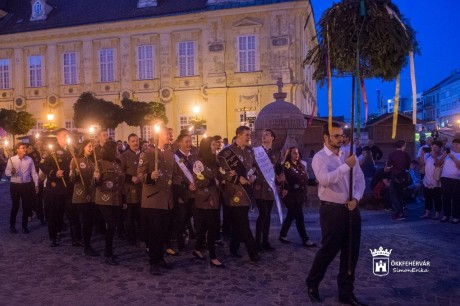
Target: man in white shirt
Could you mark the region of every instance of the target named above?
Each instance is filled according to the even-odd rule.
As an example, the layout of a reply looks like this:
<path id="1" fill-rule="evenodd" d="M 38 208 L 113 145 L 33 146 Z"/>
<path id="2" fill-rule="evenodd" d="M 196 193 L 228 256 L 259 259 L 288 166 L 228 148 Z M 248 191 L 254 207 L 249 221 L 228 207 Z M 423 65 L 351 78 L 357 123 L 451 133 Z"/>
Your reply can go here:
<path id="1" fill-rule="evenodd" d="M 357 203 L 362 198 L 365 188 L 365 182 L 363 172 L 357 164 L 357 159 L 355 155 L 347 156 L 340 150 L 343 143 L 344 135 L 341 126 L 334 123 L 330 132 L 327 124 L 323 127 L 324 148 L 315 155 L 311 163 L 318 183 L 318 194 L 321 201 L 320 214 L 320 223 L 322 231 L 322 247 L 317 253 L 306 281 L 309 297 L 314 302 L 321 302 L 318 287 L 324 276 L 328 266 L 340 250 L 340 268 L 338 276 L 339 302 L 351 305 L 366 305 L 355 298 L 353 291 L 354 287 L 355 271 L 359 253 L 361 226 L 361 218 Z M 350 171 L 353 171 L 353 188 L 352 201 L 349 198 Z"/>
<path id="2" fill-rule="evenodd" d="M 35 169 L 34 162 L 30 157 L 26 155 L 27 146 L 24 143 L 20 142 L 15 146 L 17 155 L 15 155 L 8 160 L 5 172 L 6 176 L 11 177 L 10 182 L 10 193 L 12 201 L 12 207 L 10 217 L 10 233 L 17 233 L 15 226 L 17 213 L 18 213 L 21 200 L 22 204 L 22 208 L 23 212 L 22 217 L 22 232 L 26 234 L 30 232 L 27 227 L 30 213 L 33 206 L 34 196 L 34 185 L 35 187 L 35 192 L 38 192 L 38 175 Z"/>

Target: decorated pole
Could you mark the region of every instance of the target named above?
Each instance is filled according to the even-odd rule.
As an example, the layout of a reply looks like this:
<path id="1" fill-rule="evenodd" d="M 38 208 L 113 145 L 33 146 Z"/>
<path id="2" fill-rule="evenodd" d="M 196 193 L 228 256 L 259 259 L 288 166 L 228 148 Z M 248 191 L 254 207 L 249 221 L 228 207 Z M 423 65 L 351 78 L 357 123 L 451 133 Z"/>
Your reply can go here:
<path id="1" fill-rule="evenodd" d="M 83 178 L 81 174 L 81 170 L 79 166 L 75 155 L 73 150 L 73 146 L 71 144 L 71 139 L 69 138 L 67 138 L 67 144 L 69 148 L 68 148 L 71 155 L 74 161 L 76 168 L 80 174 L 79 177 L 80 175 L 81 182 L 84 187 L 85 185 Z"/>
<path id="2" fill-rule="evenodd" d="M 56 157 L 55 151 L 53 149 L 53 145 L 51 144 L 49 144 L 50 153 L 52 157 L 56 164 L 58 171 L 61 171 L 59 164 Z M 68 188 L 67 187 L 67 185 L 63 176 L 62 175 L 61 179 L 63 183 L 64 187 Z"/>

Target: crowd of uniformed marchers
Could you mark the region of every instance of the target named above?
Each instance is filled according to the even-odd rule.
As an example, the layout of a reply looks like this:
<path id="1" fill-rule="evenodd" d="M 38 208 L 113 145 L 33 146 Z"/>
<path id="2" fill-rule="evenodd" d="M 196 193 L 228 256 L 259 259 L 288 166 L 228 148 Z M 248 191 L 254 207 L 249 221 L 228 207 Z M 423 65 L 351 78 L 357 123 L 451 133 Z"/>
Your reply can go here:
<path id="1" fill-rule="evenodd" d="M 274 250 L 269 240 L 271 213 L 278 194 L 287 209 L 287 214 L 278 238 L 282 243 L 289 243 L 287 233 L 294 219 L 303 245 L 307 247 L 317 246 L 309 237 L 305 229 L 303 207 L 305 201 L 308 176 L 305 166 L 296 147 L 289 148 L 284 156 L 272 148 L 275 133 L 269 129 L 263 130 L 261 152 L 266 152 L 257 161 L 251 146 L 251 130 L 244 126 L 238 127 L 231 145 L 219 136 L 201 138 L 198 148 L 192 145 L 192 136 L 188 130 L 182 130 L 175 140 L 172 129 L 160 125 L 156 146 L 140 139 L 135 133 L 128 136 L 126 148 L 121 141 L 110 140 L 106 131 L 101 130 L 95 138 L 81 141 L 78 145 L 72 145 L 69 132 L 63 128 L 55 130 L 56 143 L 47 145 L 18 143 L 14 149 L 14 155 L 8 159 L 5 174 L 10 177 L 10 190 L 12 201 L 10 232 L 17 233 L 15 222 L 21 200 L 23 209 L 22 232 L 29 233 L 28 220 L 32 212 L 47 228 L 51 247 L 58 247 L 68 227 L 73 247 L 83 247 L 85 256 L 100 256 L 99 252 L 92 247 L 91 240 L 93 233 L 103 234 L 105 238 L 104 258 L 108 265 L 118 265 L 117 258 L 114 254 L 114 236 L 118 235 L 133 245 L 145 247 L 148 254 L 151 274 L 157 275 L 173 267 L 165 259 L 165 255 L 176 256 L 191 248 L 191 255 L 201 260 L 208 258 L 211 266 L 223 268 L 225 264 L 216 256 L 216 247 L 224 247 L 223 236 L 230 235 L 229 249 L 231 257 L 241 257 L 239 250 L 240 243 L 244 243 L 251 262 L 260 262 L 259 252 Z M 250 227 L 248 212 L 256 207 L 259 213 L 254 237 Z M 270 169 L 260 170 L 262 162 L 268 163 Z"/>

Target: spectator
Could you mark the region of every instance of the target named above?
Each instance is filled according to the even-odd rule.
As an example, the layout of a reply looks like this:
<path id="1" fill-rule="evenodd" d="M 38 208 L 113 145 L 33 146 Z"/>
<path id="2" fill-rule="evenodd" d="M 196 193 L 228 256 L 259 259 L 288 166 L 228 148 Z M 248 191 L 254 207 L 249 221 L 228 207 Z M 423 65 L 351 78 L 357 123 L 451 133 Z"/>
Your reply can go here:
<path id="1" fill-rule="evenodd" d="M 360 140 L 359 138 L 355 138 L 354 141 L 355 153 L 357 157 L 360 157 L 362 154 L 363 147 L 361 145 Z"/>
<path id="2" fill-rule="evenodd" d="M 460 213 L 460 139 L 458 137 L 452 141 L 452 149 L 444 152 L 441 157 L 440 162 L 443 163 L 441 178 L 442 195 L 444 215 L 440 222 L 447 222 L 452 215 L 453 218 L 451 222 L 455 224 L 459 223 Z"/>
<path id="3" fill-rule="evenodd" d="M 405 218 L 403 211 L 403 189 L 408 187 L 408 175 L 407 170 L 409 170 L 411 160 L 409 155 L 405 152 L 406 144 L 405 140 L 398 140 L 396 143 L 396 150 L 390 153 L 388 161 L 388 167 L 391 171 L 390 194 L 391 203 L 393 208 L 395 212 L 392 217 L 393 220 L 404 220 Z"/>
<path id="4" fill-rule="evenodd" d="M 423 167 L 425 174 L 423 180 L 423 192 L 425 200 L 425 212 L 420 218 L 429 218 L 434 203 L 435 213 L 433 219 L 439 219 L 442 206 L 442 194 L 440 178 L 435 176 L 436 168 L 439 164 L 439 161 L 442 154 L 441 153 L 442 143 L 437 140 L 432 143 L 431 150 L 424 150 L 424 154 L 420 159 L 421 167 Z"/>
<path id="5" fill-rule="evenodd" d="M 368 142 L 368 146 L 370 147 L 374 161 L 378 161 L 379 160 L 383 157 L 383 153 L 380 148 L 374 145 L 374 141 L 371 139 L 369 139 Z"/>
<path id="6" fill-rule="evenodd" d="M 404 189 L 404 200 L 407 201 L 414 201 L 421 190 L 422 186 L 422 181 L 420 175 L 419 166 L 419 162 L 416 160 L 412 160 L 410 164 L 409 173 L 411 177 L 412 184 L 408 186 L 408 187 Z"/>
<path id="7" fill-rule="evenodd" d="M 391 176 L 390 170 L 386 167 L 385 168 L 381 168 L 377 170 L 371 182 L 371 187 L 373 194 L 374 198 L 378 201 L 384 203 L 385 210 L 392 211 L 391 204 L 389 197 L 390 176 Z"/>
<path id="8" fill-rule="evenodd" d="M 374 162 L 370 148 L 367 146 L 363 148 L 362 153 L 362 157 L 359 162 L 365 178 L 366 187 L 365 190 L 366 193 L 371 191 L 371 182 L 376 172 L 375 162 Z"/>
<path id="9" fill-rule="evenodd" d="M 426 141 L 426 135 L 425 128 L 426 127 L 422 126 L 421 131 L 419 133 L 419 138 L 420 146 L 421 146 L 425 145 Z"/>
<path id="10" fill-rule="evenodd" d="M 225 148 L 229 146 L 228 138 L 223 138 L 223 148 Z"/>

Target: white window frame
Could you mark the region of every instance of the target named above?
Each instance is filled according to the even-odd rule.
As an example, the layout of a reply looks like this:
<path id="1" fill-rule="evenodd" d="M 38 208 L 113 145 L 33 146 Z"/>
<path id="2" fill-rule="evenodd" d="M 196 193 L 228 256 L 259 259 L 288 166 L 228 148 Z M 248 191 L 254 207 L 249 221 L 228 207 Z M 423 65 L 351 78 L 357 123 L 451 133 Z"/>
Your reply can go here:
<path id="1" fill-rule="evenodd" d="M 65 121 L 65 127 L 68 131 L 72 132 L 73 131 L 78 131 L 78 129 L 75 125 L 73 120 L 69 121 Z"/>
<path id="2" fill-rule="evenodd" d="M 43 59 L 41 55 L 32 55 L 34 56 L 29 56 L 28 60 L 29 74 L 29 86 L 32 87 L 40 87 L 44 86 L 43 79 Z M 38 62 L 34 63 L 34 61 L 35 60 Z"/>
<path id="3" fill-rule="evenodd" d="M 99 49 L 99 76 L 100 82 L 114 82 L 115 80 L 115 49 L 113 48 L 102 48 L 104 49 Z"/>
<path id="4" fill-rule="evenodd" d="M 10 89 L 11 87 L 11 69 L 10 60 L 8 59 L 0 59 L 0 89 Z"/>
<path id="5" fill-rule="evenodd" d="M 256 35 L 243 35 L 237 37 L 238 63 L 238 72 L 250 72 L 257 71 L 258 67 L 258 41 Z"/>
<path id="6" fill-rule="evenodd" d="M 108 137 L 110 139 L 111 139 L 115 141 L 116 139 L 116 133 L 115 129 L 108 128 L 106 131 L 107 131 Z"/>
<path id="7" fill-rule="evenodd" d="M 179 132 L 184 129 L 189 129 L 190 127 L 190 120 L 195 118 L 197 116 L 187 115 L 180 115 L 178 116 Z M 195 144 L 196 142 L 196 135 L 192 134 L 192 143 Z"/>
<path id="8" fill-rule="evenodd" d="M 70 52 L 66 53 L 62 53 L 62 66 L 63 84 L 65 85 L 69 85 L 78 84 L 78 56 L 77 52 Z"/>
<path id="9" fill-rule="evenodd" d="M 142 45 L 137 47 L 137 56 L 138 76 L 138 80 L 149 80 L 154 79 L 155 75 L 155 65 L 154 61 L 155 57 L 155 49 L 153 45 Z"/>
<path id="10" fill-rule="evenodd" d="M 195 41 L 184 41 L 178 43 L 177 48 L 178 73 L 180 77 L 192 76 L 196 75 L 196 45 Z"/>
<path id="11" fill-rule="evenodd" d="M 150 139 L 154 137 L 153 125 L 146 125 L 142 127 L 143 130 L 141 134 L 143 137 L 142 141 L 143 140 L 150 142 Z"/>

